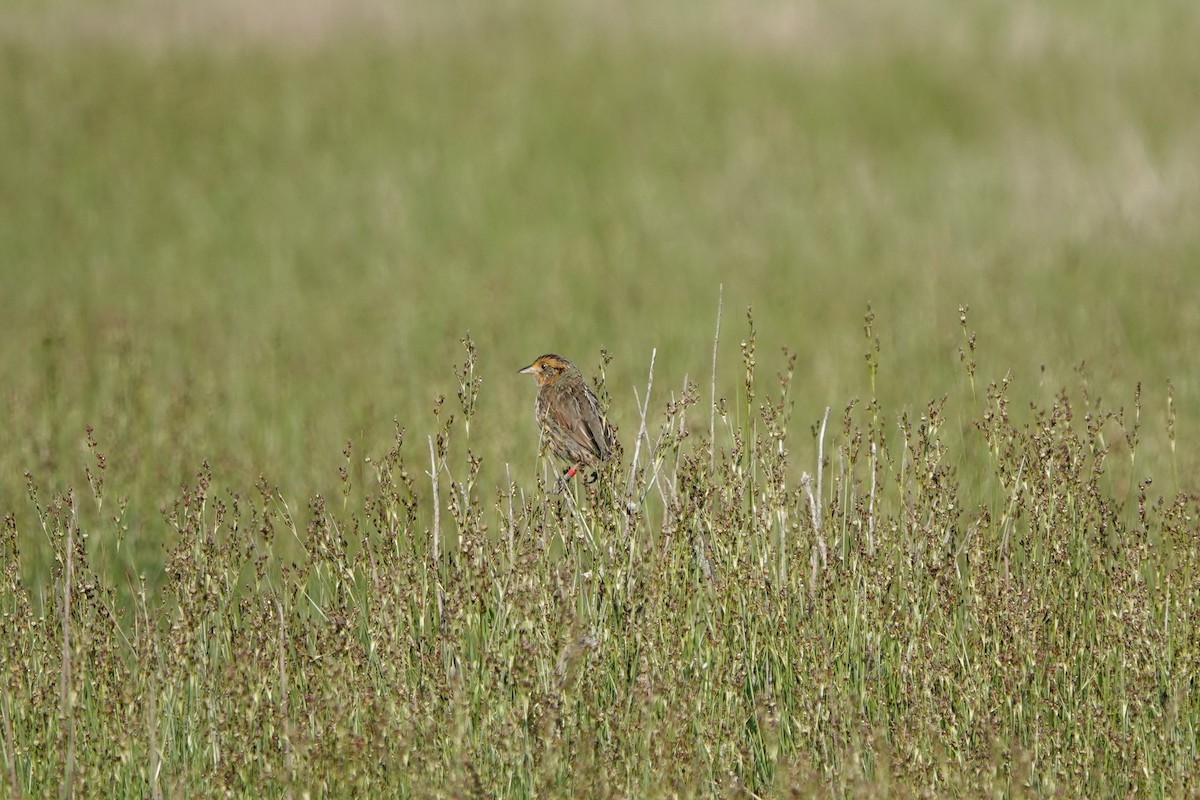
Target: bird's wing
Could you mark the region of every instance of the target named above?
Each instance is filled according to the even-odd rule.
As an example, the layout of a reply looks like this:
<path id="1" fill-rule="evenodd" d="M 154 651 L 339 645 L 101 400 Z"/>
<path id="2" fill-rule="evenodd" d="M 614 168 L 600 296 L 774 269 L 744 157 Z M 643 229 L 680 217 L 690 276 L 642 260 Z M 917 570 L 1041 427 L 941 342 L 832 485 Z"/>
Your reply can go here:
<path id="1" fill-rule="evenodd" d="M 601 461 L 605 460 L 609 457 L 611 449 L 610 442 L 610 430 L 603 416 L 596 398 L 591 392 L 587 392 L 584 399 L 587 406 L 587 413 L 580 415 L 592 444 L 593 450 Z"/>
<path id="2" fill-rule="evenodd" d="M 590 393 L 571 393 L 568 403 L 563 403 L 561 407 L 554 409 L 555 416 L 560 428 L 566 432 L 574 441 L 590 450 L 599 460 L 606 460 L 610 451 L 608 432 L 596 400 Z"/>

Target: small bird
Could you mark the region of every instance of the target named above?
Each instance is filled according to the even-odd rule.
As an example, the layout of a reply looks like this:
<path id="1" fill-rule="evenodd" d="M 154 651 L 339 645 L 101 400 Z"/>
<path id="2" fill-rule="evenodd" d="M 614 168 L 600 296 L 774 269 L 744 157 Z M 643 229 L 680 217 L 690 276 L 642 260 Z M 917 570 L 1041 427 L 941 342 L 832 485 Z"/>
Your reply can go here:
<path id="1" fill-rule="evenodd" d="M 546 354 L 518 372 L 533 375 L 538 387 L 535 409 L 535 418 L 539 427 L 543 444 L 553 456 L 567 464 L 560 482 L 572 477 L 582 468 L 591 468 L 594 481 L 601 463 L 609 458 L 616 446 L 614 430 L 602 413 L 596 396 L 588 386 L 580 370 L 571 362 L 557 355 Z"/>

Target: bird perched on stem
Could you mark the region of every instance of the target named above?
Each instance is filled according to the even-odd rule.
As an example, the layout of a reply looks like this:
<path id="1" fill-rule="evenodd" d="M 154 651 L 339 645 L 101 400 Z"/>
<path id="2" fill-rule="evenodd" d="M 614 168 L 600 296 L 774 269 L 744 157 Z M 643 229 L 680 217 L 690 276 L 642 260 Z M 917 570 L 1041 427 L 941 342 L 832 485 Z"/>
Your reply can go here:
<path id="1" fill-rule="evenodd" d="M 583 468 L 592 469 L 594 480 L 602 463 L 610 457 L 617 443 L 613 429 L 604 417 L 596 397 L 587 384 L 581 372 L 573 363 L 558 355 L 546 354 L 518 372 L 533 375 L 538 387 L 535 409 L 535 416 L 545 448 L 558 459 L 567 464 L 559 484 L 572 477 Z"/>

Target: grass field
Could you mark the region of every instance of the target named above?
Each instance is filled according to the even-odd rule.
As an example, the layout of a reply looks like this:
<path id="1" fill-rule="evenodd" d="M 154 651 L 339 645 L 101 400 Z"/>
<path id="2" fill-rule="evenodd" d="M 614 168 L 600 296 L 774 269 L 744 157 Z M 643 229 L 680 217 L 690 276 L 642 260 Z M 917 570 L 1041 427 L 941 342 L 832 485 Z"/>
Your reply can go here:
<path id="1" fill-rule="evenodd" d="M 1200 791 L 1200 456 L 1200 225 L 1200 13 L 1191 2 L 802 2 L 504 2 L 17 0 L 0 7 L 0 368 L 0 490 L 4 680 L 1 796 L 990 796 L 1191 797 Z M 600 386 L 625 451 L 599 486 L 549 494 L 532 418 L 533 383 L 515 371 L 548 350 L 573 358 Z"/>

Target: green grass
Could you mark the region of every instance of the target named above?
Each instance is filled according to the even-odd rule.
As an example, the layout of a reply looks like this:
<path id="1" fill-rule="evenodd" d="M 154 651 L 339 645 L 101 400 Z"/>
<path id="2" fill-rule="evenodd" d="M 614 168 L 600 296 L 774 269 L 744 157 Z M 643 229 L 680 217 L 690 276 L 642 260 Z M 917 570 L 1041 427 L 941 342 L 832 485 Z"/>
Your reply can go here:
<path id="1" fill-rule="evenodd" d="M 4 790 L 15 795 L 301 795 L 670 796 L 802 794 L 1188 796 L 1196 792 L 1200 388 L 1192 349 L 1200 334 L 1199 134 L 1200 15 L 1188 4 L 918 2 L 890 12 L 866 3 L 804 5 L 654 2 L 623 10 L 587 3 L 271 5 L 61 2 L 0 9 L 0 386 L 0 514 L 5 515 Z M 531 382 L 515 370 L 551 350 L 600 375 L 625 454 L 611 481 L 568 502 L 541 490 Z M 634 454 L 652 351 L 655 376 L 637 465 Z M 468 379 L 455 377 L 466 336 L 474 342 Z M 710 369 L 719 296 L 723 315 L 715 376 Z M 62 619 L 65 585 L 72 594 L 66 647 Z"/>

